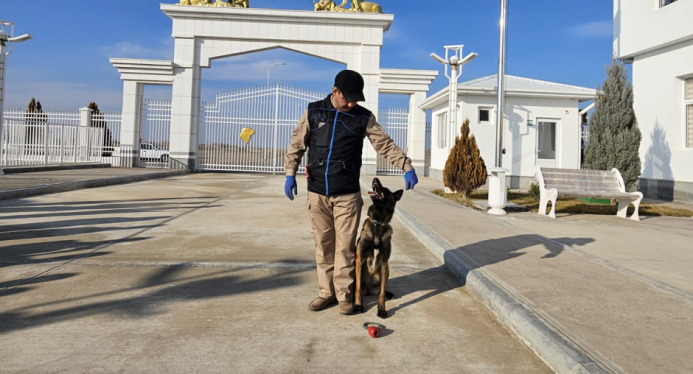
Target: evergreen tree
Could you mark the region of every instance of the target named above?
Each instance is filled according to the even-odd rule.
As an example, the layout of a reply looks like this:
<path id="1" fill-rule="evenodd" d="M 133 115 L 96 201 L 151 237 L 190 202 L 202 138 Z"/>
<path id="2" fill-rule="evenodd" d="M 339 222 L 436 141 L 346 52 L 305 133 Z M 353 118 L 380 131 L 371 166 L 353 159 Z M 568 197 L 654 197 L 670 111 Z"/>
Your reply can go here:
<path id="1" fill-rule="evenodd" d="M 110 157 L 112 153 L 113 142 L 112 135 L 109 128 L 108 128 L 104 113 L 100 112 L 98 106 L 95 102 L 91 102 L 87 105 L 89 109 L 92 109 L 90 126 L 93 127 L 104 128 L 103 148 L 104 146 L 102 156 L 106 157 Z"/>
<path id="2" fill-rule="evenodd" d="M 37 107 L 35 98 L 32 98 L 28 106 L 27 110 L 25 114 L 25 136 L 26 152 L 31 154 L 36 153 L 37 150 L 31 145 L 34 144 L 39 143 L 39 125 Z"/>
<path id="3" fill-rule="evenodd" d="M 612 64 L 606 68 L 607 76 L 602 88 L 598 90 L 595 100 L 595 110 L 589 125 L 589 137 L 585 150 L 585 165 L 589 168 L 595 170 L 610 170 L 615 167 L 622 174 L 627 190 L 638 180 L 641 172 L 641 162 L 639 156 L 639 149 L 642 135 L 638 127 L 633 107 L 634 98 L 632 86 L 628 80 L 626 69 L 623 63 L 618 63 L 614 60 Z"/>
<path id="4" fill-rule="evenodd" d="M 469 119 L 466 119 L 461 128 L 461 136 L 456 137 L 454 145 L 447 160 L 443 174 L 445 186 L 460 193 L 466 198 L 468 194 L 486 183 L 487 173 L 486 168 L 475 139 L 474 135 L 470 134 Z"/>

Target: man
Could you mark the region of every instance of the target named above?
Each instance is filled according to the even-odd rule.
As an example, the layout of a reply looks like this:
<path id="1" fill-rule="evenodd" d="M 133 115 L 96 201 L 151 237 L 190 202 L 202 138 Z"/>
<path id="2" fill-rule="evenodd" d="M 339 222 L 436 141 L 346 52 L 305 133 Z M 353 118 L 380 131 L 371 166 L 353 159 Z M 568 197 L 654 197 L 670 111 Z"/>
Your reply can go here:
<path id="1" fill-rule="evenodd" d="M 359 182 L 362 157 L 363 140 L 367 135 L 377 153 L 383 155 L 397 167 L 405 171 L 405 187 L 410 190 L 418 181 L 415 171 L 405 154 L 383 130 L 371 112 L 356 103 L 365 100 L 363 93 L 364 81 L 359 73 L 345 69 L 336 76 L 332 94 L 323 100 L 309 104 L 307 109 L 292 132 L 292 140 L 285 157 L 286 182 L 285 193 L 291 201 L 297 193 L 295 175 L 305 151 L 309 147 L 306 175 L 308 182 L 308 206 L 316 248 L 319 294 L 307 307 L 313 311 L 318 311 L 338 302 L 340 314 L 351 314 L 354 308 L 352 290 L 354 279 L 355 246 L 363 203 Z"/>

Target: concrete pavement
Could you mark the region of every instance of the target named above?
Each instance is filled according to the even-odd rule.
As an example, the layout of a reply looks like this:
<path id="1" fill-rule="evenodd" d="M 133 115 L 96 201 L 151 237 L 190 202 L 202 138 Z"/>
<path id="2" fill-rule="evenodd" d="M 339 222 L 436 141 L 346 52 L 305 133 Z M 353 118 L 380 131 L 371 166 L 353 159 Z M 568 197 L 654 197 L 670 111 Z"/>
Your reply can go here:
<path id="1" fill-rule="evenodd" d="M 68 373 L 91 372 L 349 372 L 366 370 L 383 372 L 548 373 L 546 365 L 427 251 L 398 221 L 392 222 L 395 230 L 390 288 L 399 298 L 387 303 L 391 318 L 378 321 L 374 297 L 367 297 L 367 313 L 342 317 L 334 307 L 316 314 L 305 307 L 317 294 L 312 238 L 305 202 L 305 185 L 300 180 L 298 200 L 291 202 L 283 196 L 283 177 L 235 174 L 193 174 L 158 180 L 0 201 L 0 372 Z M 382 338 L 372 340 L 361 326 L 366 321 L 377 321 L 387 325 Z"/>
<path id="2" fill-rule="evenodd" d="M 398 207 L 416 223 L 408 225 L 422 227 L 429 239 L 441 248 L 440 259 L 468 281 L 467 286 L 485 302 L 536 351 L 542 348 L 551 334 L 571 344 L 606 371 L 636 373 L 693 373 L 693 346 L 690 339 L 693 334 L 693 252 L 693 220 L 689 218 L 645 217 L 640 223 L 611 216 L 559 214 L 556 220 L 530 213 L 512 213 L 504 217 L 497 217 L 450 202 L 425 191 L 443 187 L 439 182 L 424 179 L 413 192 L 407 192 Z M 543 324 L 543 329 L 527 329 L 527 319 L 518 318 L 518 310 L 492 304 L 496 302 L 483 283 L 477 288 L 468 282 L 476 276 L 486 279 Z M 387 185 L 402 184 L 401 177 L 383 177 L 382 182 Z"/>

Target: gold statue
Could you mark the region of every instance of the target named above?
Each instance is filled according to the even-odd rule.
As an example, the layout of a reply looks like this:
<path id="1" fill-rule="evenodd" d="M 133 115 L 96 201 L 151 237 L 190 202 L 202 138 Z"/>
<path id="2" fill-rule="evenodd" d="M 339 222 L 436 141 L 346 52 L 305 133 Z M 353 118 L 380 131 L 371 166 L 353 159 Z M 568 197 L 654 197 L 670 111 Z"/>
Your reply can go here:
<path id="1" fill-rule="evenodd" d="M 335 4 L 333 0 L 320 0 L 319 2 L 315 2 L 315 0 L 313 0 L 314 2 L 314 7 L 315 11 L 337 11 L 336 8 L 339 8 L 343 10 L 341 11 L 347 11 L 343 8 L 345 4 L 346 4 L 347 0 L 343 0 L 342 4 L 338 6 Z"/>
<path id="2" fill-rule="evenodd" d="M 338 7 L 333 0 L 319 0 L 319 2 L 314 2 L 314 7 L 315 11 L 349 12 L 359 12 L 382 13 L 382 7 L 378 4 L 374 2 L 357 0 L 351 0 L 351 8 L 345 9 L 344 6 L 348 0 L 344 0 Z"/>
<path id="3" fill-rule="evenodd" d="M 230 0 L 227 2 L 231 5 L 228 6 L 234 7 L 238 7 L 249 8 L 249 0 Z"/>
<path id="4" fill-rule="evenodd" d="M 179 4 L 182 5 L 212 6 L 217 7 L 240 7 L 249 8 L 249 0 L 227 0 L 229 1 L 221 0 L 215 0 L 213 3 L 212 0 L 180 0 Z"/>
<path id="5" fill-rule="evenodd" d="M 382 13 L 382 7 L 378 4 L 374 2 L 357 0 L 351 0 L 351 11 L 359 12 Z"/>
<path id="6" fill-rule="evenodd" d="M 246 127 L 244 128 L 243 128 L 241 133 L 239 136 L 240 139 L 244 140 L 246 144 L 248 144 L 255 133 L 255 130 Z"/>

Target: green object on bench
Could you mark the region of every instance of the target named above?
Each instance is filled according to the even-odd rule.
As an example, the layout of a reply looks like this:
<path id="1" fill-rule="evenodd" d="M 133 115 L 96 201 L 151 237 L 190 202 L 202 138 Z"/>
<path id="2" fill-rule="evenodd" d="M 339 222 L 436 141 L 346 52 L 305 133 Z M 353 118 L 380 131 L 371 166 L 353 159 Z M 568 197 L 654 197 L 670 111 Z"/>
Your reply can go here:
<path id="1" fill-rule="evenodd" d="M 604 199 L 586 198 L 579 198 L 578 200 L 589 204 L 604 205 L 612 205 L 611 203 L 611 199 Z"/>

